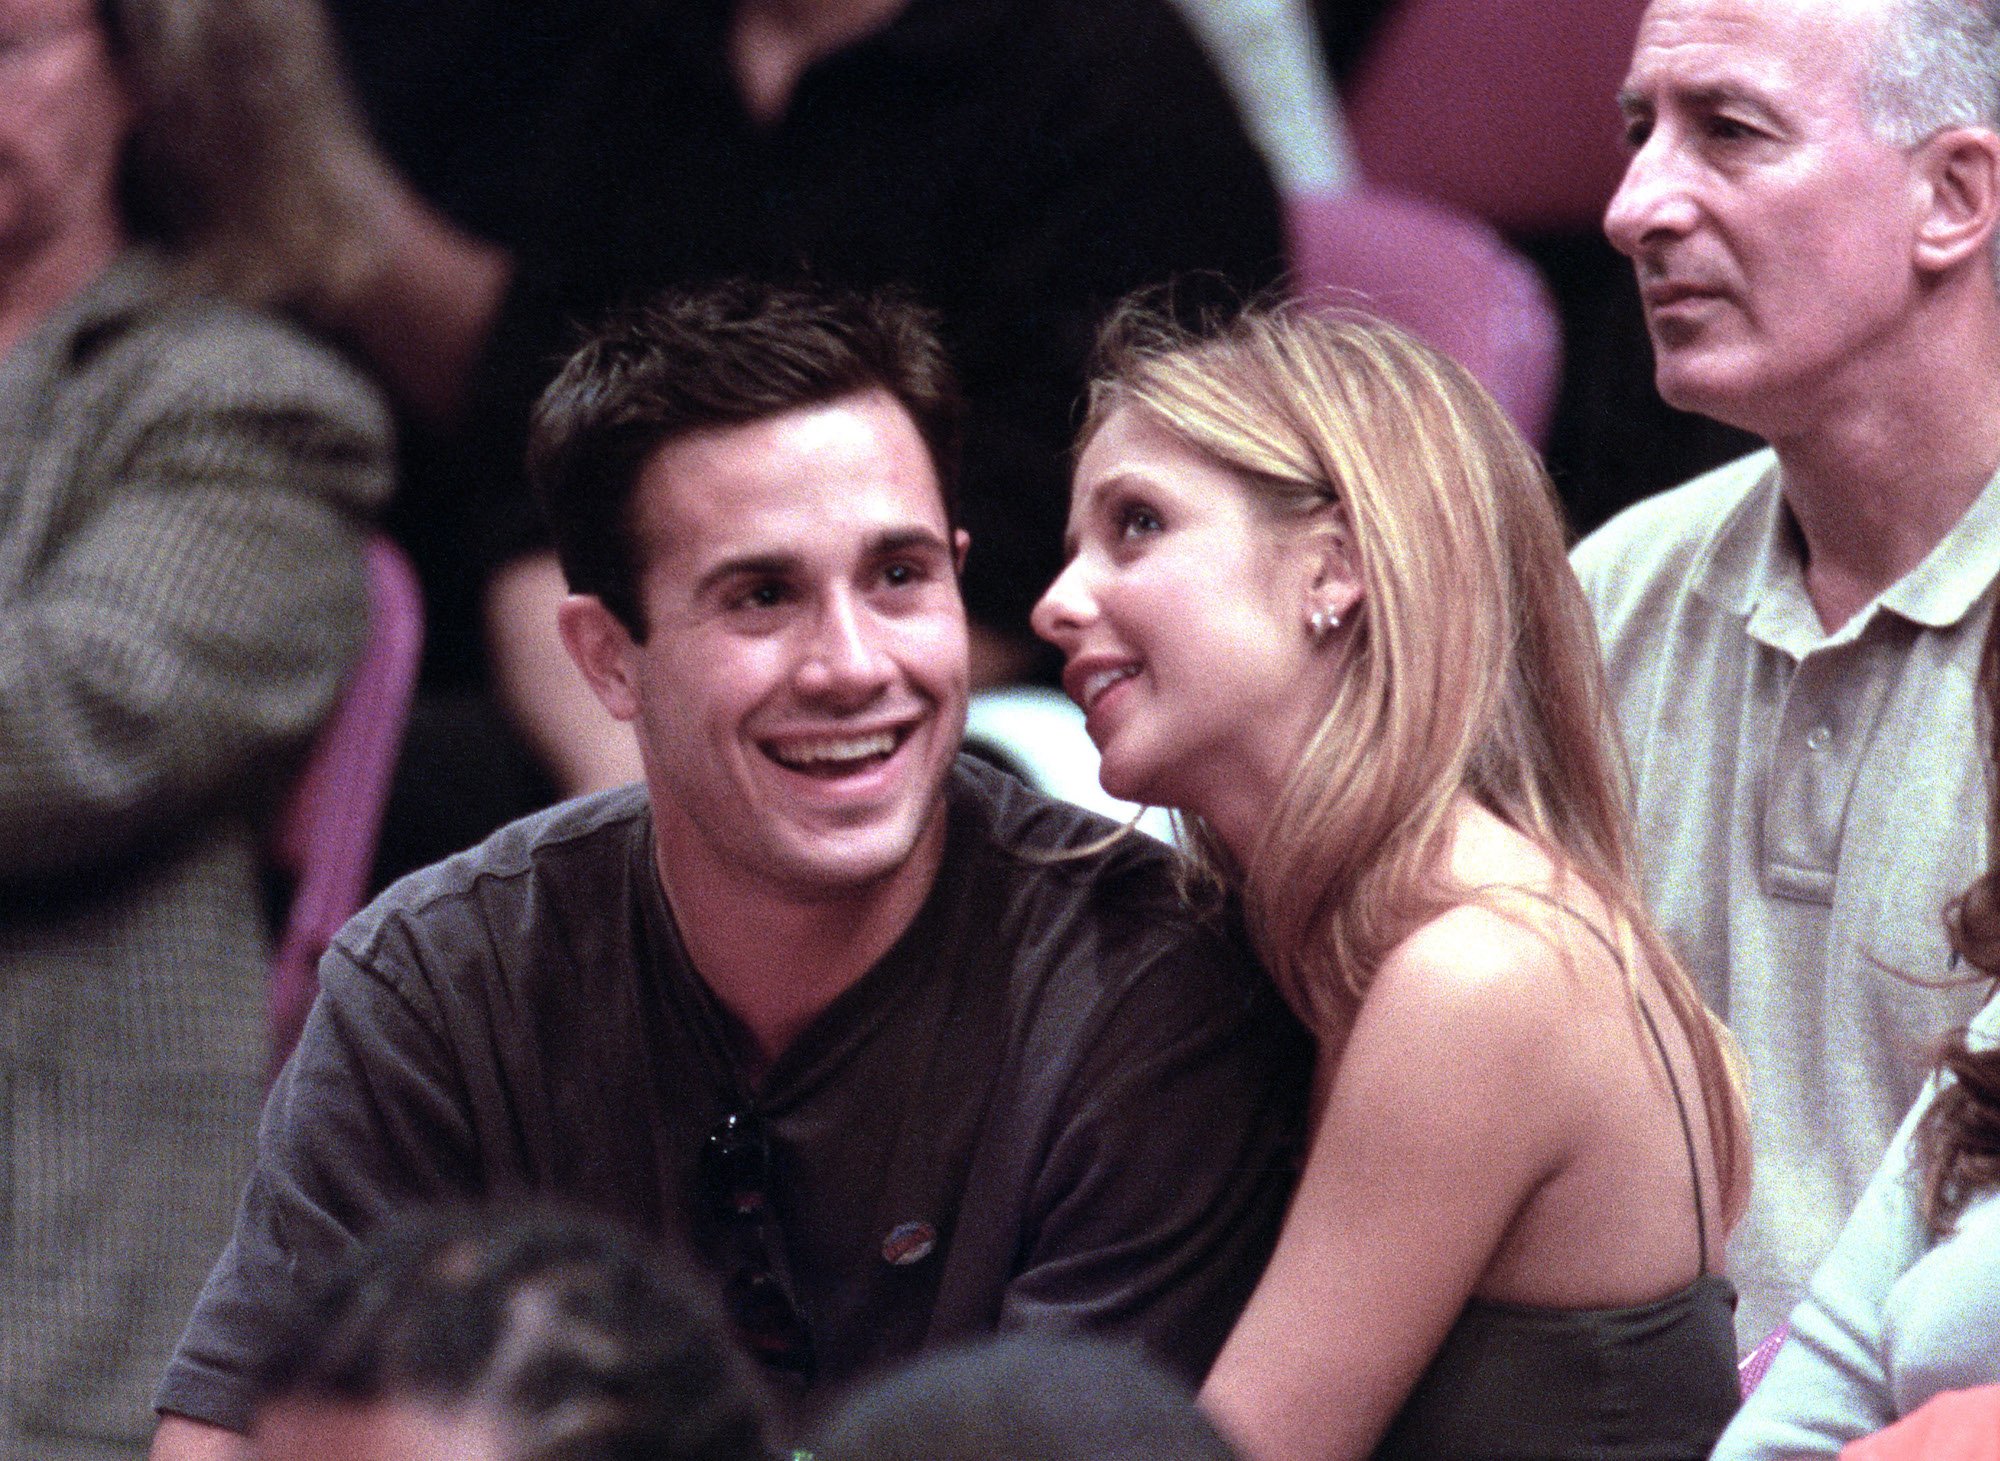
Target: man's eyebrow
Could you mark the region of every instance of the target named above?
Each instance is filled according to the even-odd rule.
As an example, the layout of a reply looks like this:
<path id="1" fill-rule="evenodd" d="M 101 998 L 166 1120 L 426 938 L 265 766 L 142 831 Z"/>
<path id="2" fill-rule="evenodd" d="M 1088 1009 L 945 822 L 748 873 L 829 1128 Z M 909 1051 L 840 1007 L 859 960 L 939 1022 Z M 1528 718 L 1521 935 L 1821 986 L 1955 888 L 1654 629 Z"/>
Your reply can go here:
<path id="1" fill-rule="evenodd" d="M 926 527 L 913 527 L 888 531 L 878 537 L 871 546 L 873 556 L 887 556 L 914 551 L 929 551 L 950 556 L 951 550 L 949 543 L 936 530 Z"/>
<path id="2" fill-rule="evenodd" d="M 1770 115 L 1770 108 L 1754 91 L 1744 86 L 1728 82 L 1712 82 L 1694 86 L 1674 89 L 1672 100 L 1682 106 L 1697 110 L 1712 110 L 1732 106 L 1748 107 L 1766 115 Z M 1650 114 L 1656 106 L 1647 94 L 1631 88 L 1622 88 L 1617 95 L 1617 104 L 1621 113 L 1627 116 Z"/>
<path id="3" fill-rule="evenodd" d="M 796 555 L 776 553 L 760 553 L 724 559 L 702 574 L 695 585 L 696 593 L 703 593 L 728 580 L 745 577 L 782 577 L 796 572 L 801 561 Z"/>

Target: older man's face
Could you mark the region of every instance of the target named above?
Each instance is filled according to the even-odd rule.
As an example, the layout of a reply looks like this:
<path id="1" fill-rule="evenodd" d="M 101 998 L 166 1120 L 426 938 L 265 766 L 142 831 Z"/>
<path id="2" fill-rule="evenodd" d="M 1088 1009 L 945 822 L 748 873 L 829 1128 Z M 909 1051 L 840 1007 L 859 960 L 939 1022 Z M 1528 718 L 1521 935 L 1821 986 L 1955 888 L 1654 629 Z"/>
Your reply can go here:
<path id="1" fill-rule="evenodd" d="M 126 93 L 90 0 L 0 0 L 0 275 L 14 273 L 58 251 L 83 246 L 102 248 L 107 232 L 117 233 L 117 171 L 130 120 Z"/>
<path id="2" fill-rule="evenodd" d="M 1888 350 L 1918 297 L 1912 247 L 1919 196 L 1910 152 L 1873 136 L 1863 102 L 1863 86 L 1879 38 L 1883 0 L 1655 0 L 1644 16 L 1621 101 L 1635 153 L 1605 219 L 1610 240 L 1635 262 L 1656 359 L 1657 383 L 1665 400 L 1775 438 L 1810 428 L 1816 412 L 1834 409 Z"/>

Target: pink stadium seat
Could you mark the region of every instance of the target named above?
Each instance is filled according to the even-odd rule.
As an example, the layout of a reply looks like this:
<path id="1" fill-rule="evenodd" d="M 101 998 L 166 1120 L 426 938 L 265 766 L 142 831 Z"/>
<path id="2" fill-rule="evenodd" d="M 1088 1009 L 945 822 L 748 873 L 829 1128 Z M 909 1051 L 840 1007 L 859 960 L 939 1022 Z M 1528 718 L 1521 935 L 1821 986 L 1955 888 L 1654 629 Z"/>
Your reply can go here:
<path id="1" fill-rule="evenodd" d="M 365 894 L 383 814 L 417 676 L 423 633 L 422 599 L 414 571 L 400 548 L 378 535 L 365 544 L 371 608 L 371 630 L 361 658 L 281 810 L 270 852 L 271 865 L 291 879 L 291 897 L 273 958 L 269 993 L 273 1072 L 291 1051 L 316 993 L 318 959 L 339 927 L 358 909 Z"/>
<path id="2" fill-rule="evenodd" d="M 1560 325 L 1545 286 L 1533 266 L 1489 226 L 1448 206 L 1371 188 L 1348 192 L 1294 195 L 1287 203 L 1294 286 L 1308 297 L 1370 309 L 1457 359 L 1493 394 L 1532 444 L 1542 445 L 1554 404 L 1561 366 Z"/>
<path id="3" fill-rule="evenodd" d="M 1371 182 L 1451 203 L 1513 233 L 1583 232 L 1595 229 L 1626 162 L 1614 98 L 1628 66 L 1644 0 L 1400 0 L 1385 17 L 1342 100 L 1353 146 L 1364 174 Z"/>

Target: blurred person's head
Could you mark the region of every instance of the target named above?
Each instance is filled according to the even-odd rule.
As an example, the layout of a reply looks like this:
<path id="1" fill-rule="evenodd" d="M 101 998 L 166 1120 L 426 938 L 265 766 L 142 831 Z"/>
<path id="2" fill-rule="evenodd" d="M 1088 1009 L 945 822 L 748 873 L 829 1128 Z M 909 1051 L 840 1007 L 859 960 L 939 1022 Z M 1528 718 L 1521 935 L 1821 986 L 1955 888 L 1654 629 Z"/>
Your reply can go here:
<path id="1" fill-rule="evenodd" d="M 594 1220 L 542 1211 L 517 1216 L 466 1211 L 414 1214 L 392 1222 L 352 1254 L 324 1288 L 296 1308 L 259 1368 L 252 1445 L 260 1461 L 394 1461 L 417 1455 L 448 1461 L 750 1461 L 765 1455 L 766 1409 L 753 1369 L 739 1353 L 702 1276 L 643 1251 L 628 1236 Z"/>
<path id="2" fill-rule="evenodd" d="M 368 264 L 370 245 L 353 203 L 355 182 L 369 155 L 318 0 L 0 0 L 0 276 L 54 251 L 84 250 L 97 268 L 128 240 L 156 244 L 170 257 L 186 283 L 252 303 L 321 302 L 352 288 Z"/>
<path id="3" fill-rule="evenodd" d="M 2000 14 L 1990 0 L 1654 0 L 1645 13 L 1620 99 L 1634 153 L 1605 220 L 1610 239 L 1635 262 L 1664 399 L 1780 441 L 1813 430 L 1821 413 L 1842 410 L 1882 372 L 1920 370 L 1924 349 L 1952 348 L 1955 322 L 1973 318 L 1990 331 L 1995 302 L 1993 246 L 1995 159 L 2000 152 Z"/>
<path id="4" fill-rule="evenodd" d="M 1236 1461 L 1236 1454 L 1207 1420 L 1184 1385 L 1134 1350 L 1080 1337 L 1022 1334 L 931 1354 L 858 1389 L 838 1408 L 811 1444 L 816 1461 L 1157 1461 Z"/>

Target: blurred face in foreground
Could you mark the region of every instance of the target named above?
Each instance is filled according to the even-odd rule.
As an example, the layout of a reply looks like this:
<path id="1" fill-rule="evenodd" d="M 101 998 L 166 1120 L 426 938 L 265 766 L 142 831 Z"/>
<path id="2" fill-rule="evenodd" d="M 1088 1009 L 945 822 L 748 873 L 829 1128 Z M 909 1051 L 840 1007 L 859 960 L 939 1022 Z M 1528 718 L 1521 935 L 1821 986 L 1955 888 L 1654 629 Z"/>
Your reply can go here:
<path id="1" fill-rule="evenodd" d="M 282 1401 L 260 1414 L 251 1437 L 252 1454 L 256 1461 L 441 1461 L 506 1461 L 499 1430 L 490 1418 L 466 1412 L 450 1413 L 408 1401 L 386 1400 L 361 1405 L 312 1401 Z"/>

